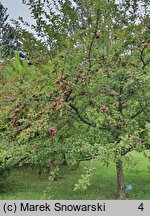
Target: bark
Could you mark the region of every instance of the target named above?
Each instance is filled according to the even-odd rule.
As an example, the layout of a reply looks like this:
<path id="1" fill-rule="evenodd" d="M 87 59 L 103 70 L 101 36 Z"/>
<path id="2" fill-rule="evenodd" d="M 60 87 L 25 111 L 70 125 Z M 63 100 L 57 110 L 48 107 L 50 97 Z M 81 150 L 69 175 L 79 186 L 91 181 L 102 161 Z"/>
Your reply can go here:
<path id="1" fill-rule="evenodd" d="M 122 161 L 120 160 L 116 163 L 117 175 L 117 189 L 118 187 L 117 195 L 119 200 L 121 200 L 126 199 L 124 187 L 124 181 L 123 170 Z"/>

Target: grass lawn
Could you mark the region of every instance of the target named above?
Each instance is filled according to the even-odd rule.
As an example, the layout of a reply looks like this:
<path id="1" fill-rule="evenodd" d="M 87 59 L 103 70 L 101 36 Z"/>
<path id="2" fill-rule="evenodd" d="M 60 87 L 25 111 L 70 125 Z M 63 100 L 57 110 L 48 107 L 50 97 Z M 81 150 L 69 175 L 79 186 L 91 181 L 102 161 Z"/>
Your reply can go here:
<path id="1" fill-rule="evenodd" d="M 116 199 L 116 175 L 115 164 L 112 163 L 109 167 L 104 167 L 99 160 L 93 160 L 92 163 L 95 168 L 91 177 L 91 183 L 86 191 L 73 191 L 74 185 L 78 180 L 84 172 L 84 167 L 90 166 L 90 162 L 82 162 L 77 170 L 73 170 L 67 167 L 62 169 L 61 174 L 61 179 L 52 183 L 52 190 L 44 192 L 49 185 L 48 176 L 49 175 L 45 174 L 38 176 L 36 172 L 31 169 L 23 168 L 19 168 L 11 172 L 11 174 L 2 189 L 0 193 L 0 201 L 5 199 L 10 200 L 32 200 L 51 199 L 66 200 L 64 199 L 73 200 L 97 200 L 105 200 Z M 124 168 L 125 184 L 132 184 L 133 190 L 127 191 L 127 199 L 137 199 L 150 200 L 150 176 L 149 161 L 140 154 L 135 153 L 134 160 L 124 162 Z"/>

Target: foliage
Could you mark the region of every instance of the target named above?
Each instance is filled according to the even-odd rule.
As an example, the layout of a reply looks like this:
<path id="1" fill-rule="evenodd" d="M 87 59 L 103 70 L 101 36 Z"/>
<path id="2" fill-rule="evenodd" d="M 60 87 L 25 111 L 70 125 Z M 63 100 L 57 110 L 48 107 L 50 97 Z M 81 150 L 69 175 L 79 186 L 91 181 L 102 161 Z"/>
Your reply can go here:
<path id="1" fill-rule="evenodd" d="M 109 1 L 97 0 L 91 1 L 85 0 L 81 1 L 75 0 L 70 1 L 70 0 L 65 1 L 53 0 L 52 1 L 46 0 L 37 0 L 33 1 L 29 0 L 30 1 L 24 1 L 23 3 L 28 5 L 31 15 L 35 22 L 31 27 L 44 44 L 48 47 L 51 52 L 49 53 L 52 57 L 56 55 L 64 49 L 67 48 L 68 38 L 72 44 L 76 43 L 76 39 L 75 35 L 77 32 L 82 36 L 86 35 L 84 31 L 90 28 L 94 28 L 95 20 L 98 12 L 101 18 L 99 21 L 99 25 L 101 33 L 105 35 L 106 42 L 112 29 L 114 31 L 118 28 L 126 27 L 130 26 L 134 26 L 136 22 L 140 21 L 144 18 L 144 23 L 148 26 L 149 20 L 148 16 L 149 10 L 149 3 L 147 0 L 137 1 L 139 0 L 130 1 L 126 0 L 121 3 L 118 1 Z M 22 20 L 23 24 L 25 22 Z M 44 36 L 44 41 L 42 40 Z"/>
<path id="2" fill-rule="evenodd" d="M 11 162 L 9 160 L 9 156 L 10 158 L 13 150 L 13 147 L 8 146 L 4 140 L 3 141 L 1 136 L 0 154 L 0 185 L 2 185 L 5 181 L 7 177 L 12 166 Z"/>
<path id="3" fill-rule="evenodd" d="M 93 168 L 89 167 L 91 168 L 86 168 L 85 166 L 85 172 L 86 170 L 85 174 L 81 174 L 81 178 L 77 181 L 79 182 L 75 184 L 74 191 L 79 190 L 84 190 L 82 191 L 87 190 L 87 187 L 90 186 L 90 181 L 91 173 L 93 170 Z"/>
<path id="4" fill-rule="evenodd" d="M 13 143 L 8 145 L 14 146 L 15 149 L 11 155 L 11 163 L 25 165 L 36 166 L 40 173 L 42 169 L 51 172 L 58 164 L 67 163 L 66 153 L 71 148 L 69 141 L 65 141 L 70 135 L 69 131 L 73 131 L 75 129 L 69 127 L 74 124 L 74 123 L 65 119 L 59 109 L 61 108 L 63 101 L 59 103 L 57 98 L 55 102 L 59 107 L 57 111 L 53 109 L 54 104 L 53 97 L 51 93 L 52 90 L 51 81 L 55 81 L 53 77 L 55 75 L 49 71 L 49 64 L 43 69 L 32 66 L 28 66 L 27 62 L 20 63 L 19 56 L 16 56 L 16 60 L 10 62 L 2 69 L 1 78 L 1 112 L 1 130 L 3 138 L 7 141 Z M 55 134 L 51 133 L 51 129 L 55 130 Z M 60 124 L 56 124 L 59 120 Z"/>

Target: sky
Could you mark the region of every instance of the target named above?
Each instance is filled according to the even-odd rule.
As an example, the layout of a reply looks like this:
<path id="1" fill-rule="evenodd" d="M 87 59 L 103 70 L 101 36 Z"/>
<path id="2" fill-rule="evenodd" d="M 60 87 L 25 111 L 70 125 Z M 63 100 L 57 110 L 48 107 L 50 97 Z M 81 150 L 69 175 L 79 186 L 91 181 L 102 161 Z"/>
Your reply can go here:
<path id="1" fill-rule="evenodd" d="M 19 16 L 23 17 L 25 21 L 29 22 L 30 25 L 31 23 L 32 25 L 33 21 L 30 15 L 29 10 L 27 5 L 23 4 L 22 5 L 22 0 L 0 0 L 0 1 L 5 8 L 8 8 L 7 12 L 9 15 L 9 20 L 13 18 L 13 19 L 17 19 Z"/>
<path id="2" fill-rule="evenodd" d="M 8 20 L 13 19 L 11 18 L 16 19 L 20 16 L 24 18 L 24 22 L 25 21 L 32 25 L 33 24 L 35 24 L 34 21 L 31 16 L 29 10 L 29 6 L 24 4 L 22 4 L 22 0 L 0 0 L 0 1 L 5 8 L 7 7 L 8 9 L 7 14 L 8 12 L 9 16 Z M 117 2 L 121 2 L 123 0 L 116 0 Z"/>

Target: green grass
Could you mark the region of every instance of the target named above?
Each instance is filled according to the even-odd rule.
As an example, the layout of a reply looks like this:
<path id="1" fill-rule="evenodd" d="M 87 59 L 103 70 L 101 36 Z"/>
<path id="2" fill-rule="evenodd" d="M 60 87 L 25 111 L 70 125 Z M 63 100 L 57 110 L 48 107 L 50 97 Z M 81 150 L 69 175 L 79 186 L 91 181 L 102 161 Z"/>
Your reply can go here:
<path id="1" fill-rule="evenodd" d="M 73 191 L 74 185 L 78 180 L 84 172 L 84 167 L 90 166 L 92 162 L 82 162 L 77 170 L 72 170 L 69 168 L 63 168 L 61 172 L 61 179 L 52 183 L 52 188 L 49 192 L 46 188 L 49 186 L 48 175 L 44 174 L 39 177 L 36 172 L 31 169 L 23 168 L 19 168 L 11 172 L 11 174 L 2 189 L 3 192 L 0 192 L 0 199 L 3 200 L 5 199 L 10 200 L 38 200 L 42 199 L 75 200 L 97 200 L 95 199 L 102 200 L 116 199 L 116 175 L 115 164 L 112 163 L 109 167 L 104 167 L 99 160 L 93 160 L 92 164 L 95 168 L 91 177 L 91 183 L 86 191 Z M 124 167 L 125 184 L 129 183 L 133 185 L 133 190 L 127 191 L 127 199 L 137 199 L 150 200 L 150 178 L 149 161 L 140 154 L 136 154 L 133 159 L 135 160 L 127 161 Z M 44 191 L 46 190 L 46 193 Z"/>

